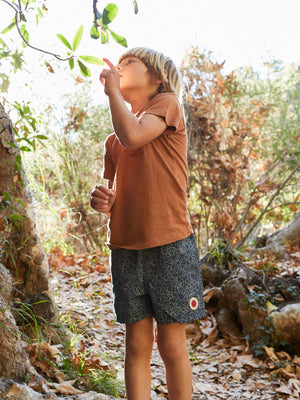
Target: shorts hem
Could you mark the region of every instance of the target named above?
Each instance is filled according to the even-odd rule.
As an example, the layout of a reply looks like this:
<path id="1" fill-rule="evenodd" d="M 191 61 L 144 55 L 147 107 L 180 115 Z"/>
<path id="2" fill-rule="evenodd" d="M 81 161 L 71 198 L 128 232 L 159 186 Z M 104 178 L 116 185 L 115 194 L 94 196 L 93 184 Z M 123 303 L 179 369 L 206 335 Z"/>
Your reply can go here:
<path id="1" fill-rule="evenodd" d="M 122 318 L 118 318 L 117 316 L 116 320 L 117 322 L 123 324 L 130 324 L 141 321 L 142 320 L 151 316 L 152 317 L 154 318 L 152 314 L 150 313 L 151 314 L 147 315 L 137 318 L 130 319 L 128 323 L 128 320 Z"/>

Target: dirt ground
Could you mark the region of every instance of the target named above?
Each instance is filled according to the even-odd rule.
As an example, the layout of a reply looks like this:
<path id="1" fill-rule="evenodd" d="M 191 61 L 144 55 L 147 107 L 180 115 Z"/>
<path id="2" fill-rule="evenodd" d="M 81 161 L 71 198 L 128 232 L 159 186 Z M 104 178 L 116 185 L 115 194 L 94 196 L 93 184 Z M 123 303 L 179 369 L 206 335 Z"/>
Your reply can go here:
<path id="1" fill-rule="evenodd" d="M 285 399 L 292 400 L 300 398 L 300 381 L 292 374 L 284 374 L 281 369 L 274 369 L 274 360 L 267 358 L 261 360 L 254 357 L 247 347 L 247 343 L 232 344 L 219 337 L 213 314 L 209 311 L 207 317 L 197 323 L 187 326 L 187 337 L 193 370 L 194 400 L 243 400 L 270 399 L 274 400 Z M 51 281 L 54 294 L 61 315 L 68 315 L 76 328 L 78 346 L 82 346 L 82 341 L 90 357 L 98 357 L 111 368 L 115 369 L 119 378 L 123 383 L 124 331 L 124 326 L 115 322 L 108 258 L 104 257 L 97 257 L 97 262 L 89 256 L 70 256 L 64 257 L 60 254 L 53 253 L 49 257 L 51 272 Z M 163 364 L 155 345 L 152 358 L 152 392 L 151 399 L 168 399 Z"/>

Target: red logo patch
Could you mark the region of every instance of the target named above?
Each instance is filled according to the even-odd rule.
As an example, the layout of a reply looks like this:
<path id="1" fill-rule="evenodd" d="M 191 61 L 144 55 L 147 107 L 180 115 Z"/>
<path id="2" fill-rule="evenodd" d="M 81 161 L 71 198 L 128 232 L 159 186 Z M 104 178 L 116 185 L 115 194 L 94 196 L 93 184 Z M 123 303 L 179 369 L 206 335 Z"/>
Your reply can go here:
<path id="1" fill-rule="evenodd" d="M 198 307 L 198 302 L 197 298 L 193 297 L 190 299 L 190 307 L 192 310 L 196 310 Z"/>

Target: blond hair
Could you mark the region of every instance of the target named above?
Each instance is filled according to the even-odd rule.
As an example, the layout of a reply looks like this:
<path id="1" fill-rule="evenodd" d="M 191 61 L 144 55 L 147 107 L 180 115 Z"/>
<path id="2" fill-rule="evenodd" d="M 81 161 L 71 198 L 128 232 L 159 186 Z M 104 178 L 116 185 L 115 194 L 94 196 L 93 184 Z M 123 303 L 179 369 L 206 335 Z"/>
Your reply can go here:
<path id="1" fill-rule="evenodd" d="M 164 93 L 168 92 L 175 93 L 179 98 L 181 89 L 181 83 L 180 74 L 173 60 L 161 53 L 157 51 L 148 48 L 140 47 L 136 47 L 126 51 L 119 59 L 118 64 L 124 59 L 128 57 L 133 56 L 139 58 L 146 66 L 150 75 L 150 79 L 154 80 L 159 79 L 162 81 L 159 90 L 160 93 Z"/>

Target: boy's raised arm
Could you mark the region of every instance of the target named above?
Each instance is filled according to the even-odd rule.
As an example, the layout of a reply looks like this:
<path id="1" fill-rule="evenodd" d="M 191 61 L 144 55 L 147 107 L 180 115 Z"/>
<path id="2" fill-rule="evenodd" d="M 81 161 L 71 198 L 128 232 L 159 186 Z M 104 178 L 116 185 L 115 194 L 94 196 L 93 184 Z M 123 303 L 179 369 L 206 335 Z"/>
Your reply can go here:
<path id="1" fill-rule="evenodd" d="M 109 97 L 109 101 L 113 126 L 115 132 L 119 139 L 121 144 L 127 149 L 132 150 L 139 148 L 150 142 L 166 130 L 166 124 L 164 119 L 155 115 L 147 114 L 143 115 L 139 120 L 128 108 L 122 96 L 120 88 L 120 76 L 116 67 L 108 60 L 104 58 L 103 60 L 107 63 L 110 69 L 104 69 L 100 75 L 100 80 L 104 85 L 105 94 Z"/>

